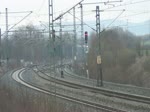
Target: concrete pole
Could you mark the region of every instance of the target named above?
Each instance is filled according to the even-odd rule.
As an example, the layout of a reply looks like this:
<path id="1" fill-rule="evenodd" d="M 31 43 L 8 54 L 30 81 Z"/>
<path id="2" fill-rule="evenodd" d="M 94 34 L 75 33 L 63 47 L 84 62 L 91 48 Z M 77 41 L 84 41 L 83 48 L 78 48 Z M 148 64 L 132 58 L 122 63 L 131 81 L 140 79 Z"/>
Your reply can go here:
<path id="1" fill-rule="evenodd" d="M 62 33 L 62 18 L 60 18 L 60 35 L 61 47 L 61 52 L 60 50 L 61 54 L 60 52 L 61 58 L 61 78 L 64 78 L 63 69 L 63 46 Z"/>
<path id="2" fill-rule="evenodd" d="M 9 58 L 8 53 L 8 49 L 9 51 L 8 46 L 8 9 L 7 8 L 5 9 L 6 13 L 6 57 L 7 69 L 8 69 Z"/>
<path id="3" fill-rule="evenodd" d="M 1 39 L 1 28 L 0 31 L 0 67 L 2 65 L 1 60 L 2 52 Z"/>
<path id="4" fill-rule="evenodd" d="M 100 78 L 101 80 L 101 86 L 103 86 L 103 82 L 102 71 L 102 66 L 101 53 L 101 48 L 100 35 L 100 13 L 99 6 L 96 6 L 96 28 L 97 32 L 98 44 L 98 50 L 97 63 L 98 72 L 99 72 L 97 76 L 97 86 L 100 86 Z"/>

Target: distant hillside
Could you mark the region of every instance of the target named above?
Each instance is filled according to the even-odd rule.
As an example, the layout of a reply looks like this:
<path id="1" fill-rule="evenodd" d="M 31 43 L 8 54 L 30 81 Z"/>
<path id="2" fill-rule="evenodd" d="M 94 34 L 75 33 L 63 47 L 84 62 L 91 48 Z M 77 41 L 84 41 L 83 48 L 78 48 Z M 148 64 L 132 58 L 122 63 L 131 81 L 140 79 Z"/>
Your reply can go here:
<path id="1" fill-rule="evenodd" d="M 123 21 L 119 20 L 117 21 L 116 21 L 109 27 L 122 27 L 123 29 L 127 29 L 128 30 L 134 34 L 137 35 L 141 35 L 150 34 L 150 21 L 147 21 L 139 23 L 134 23 L 128 22 L 127 24 L 127 21 Z M 106 28 L 110 23 L 112 23 L 113 20 L 103 20 L 102 19 L 101 24 L 102 29 Z M 95 28 L 95 24 L 97 23 L 93 22 L 89 21 L 90 22 L 85 22 L 87 23 L 94 28 Z M 90 32 L 93 31 L 92 29 L 86 26 L 85 29 L 86 30 Z"/>

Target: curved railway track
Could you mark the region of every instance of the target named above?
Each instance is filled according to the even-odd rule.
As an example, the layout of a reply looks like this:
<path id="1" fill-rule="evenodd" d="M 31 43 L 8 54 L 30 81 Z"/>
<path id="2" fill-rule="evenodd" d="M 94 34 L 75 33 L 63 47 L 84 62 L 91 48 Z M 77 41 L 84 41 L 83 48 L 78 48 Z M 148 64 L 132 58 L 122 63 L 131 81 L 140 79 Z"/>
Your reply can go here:
<path id="1" fill-rule="evenodd" d="M 139 102 L 147 104 L 150 104 L 150 97 L 139 95 L 134 94 L 130 94 L 122 92 L 114 91 L 103 88 L 89 86 L 81 84 L 74 83 L 60 78 L 57 78 L 50 76 L 44 72 L 42 71 L 44 70 L 39 70 L 39 69 L 37 66 L 36 68 L 38 71 L 39 72 L 35 71 L 38 76 L 46 80 L 56 82 L 58 84 L 64 85 L 70 87 L 81 89 L 85 89 L 90 91 L 93 92 L 102 94 L 110 97 L 114 97 L 128 100 L 133 101 Z M 37 73 L 40 72 L 44 75 L 39 74 Z"/>
<path id="2" fill-rule="evenodd" d="M 101 110 L 105 112 L 128 112 L 123 110 L 113 108 L 108 106 L 101 105 L 97 103 L 81 99 L 79 99 L 65 95 L 62 95 L 62 94 L 50 91 L 37 86 L 34 84 L 30 82 L 27 82 L 27 81 L 23 79 L 22 74 L 25 70 L 26 69 L 19 69 L 21 70 L 14 71 L 11 75 L 14 80 L 19 83 L 30 88 L 43 93 L 50 95 L 52 95 L 65 100 L 77 103 L 87 106 L 89 106 L 93 108 L 95 108 Z"/>
<path id="3" fill-rule="evenodd" d="M 150 92 L 150 88 L 147 88 L 135 86 L 131 85 L 121 84 L 110 82 L 103 81 L 104 85 L 107 86 L 111 86 L 109 85 L 114 86 L 115 86 L 125 89 L 129 89 L 129 91 L 132 89 L 137 89 L 139 91 L 143 90 L 144 91 L 148 91 L 149 94 Z M 91 85 L 95 85 L 96 87 L 96 80 L 94 79 L 89 79 L 85 77 L 81 76 L 78 75 L 69 70 L 70 69 L 65 68 L 64 71 L 65 72 L 67 76 L 73 77 L 81 80 L 81 79 L 85 81 L 89 80 L 88 81 L 89 83 L 88 84 L 92 83 L 91 84 Z"/>

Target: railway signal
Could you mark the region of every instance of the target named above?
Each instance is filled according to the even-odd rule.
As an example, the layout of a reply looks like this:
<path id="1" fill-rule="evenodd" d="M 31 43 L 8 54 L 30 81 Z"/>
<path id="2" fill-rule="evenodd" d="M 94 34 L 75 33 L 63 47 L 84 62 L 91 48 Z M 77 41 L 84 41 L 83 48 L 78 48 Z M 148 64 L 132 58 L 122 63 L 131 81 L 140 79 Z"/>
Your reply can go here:
<path id="1" fill-rule="evenodd" d="M 85 31 L 85 42 L 87 45 L 88 41 L 88 33 L 89 32 Z"/>

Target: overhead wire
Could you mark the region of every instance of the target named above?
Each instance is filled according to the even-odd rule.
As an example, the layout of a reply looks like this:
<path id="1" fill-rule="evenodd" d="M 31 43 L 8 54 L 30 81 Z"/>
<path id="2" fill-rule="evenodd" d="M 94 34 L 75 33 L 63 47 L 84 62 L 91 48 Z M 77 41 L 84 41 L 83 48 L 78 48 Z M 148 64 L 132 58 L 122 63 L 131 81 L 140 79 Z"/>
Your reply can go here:
<path id="1" fill-rule="evenodd" d="M 112 25 L 123 13 L 125 10 L 123 10 L 112 22 L 108 25 L 107 25 L 106 29 Z"/>
<path id="2" fill-rule="evenodd" d="M 102 33 L 112 25 L 123 13 L 125 10 L 123 10 L 112 22 L 108 25 L 107 26 L 107 27 L 103 29 L 100 33 Z"/>
<path id="3" fill-rule="evenodd" d="M 84 21 L 83 24 L 84 24 L 93 30 L 96 31 L 96 29 L 95 29 L 86 23 Z M 82 20 L 77 17 L 74 18 L 78 19 L 80 21 Z M 73 13 L 72 15 L 69 11 L 68 13 L 73 16 Z"/>
<path id="4" fill-rule="evenodd" d="M 19 24 L 20 23 L 32 13 L 32 11 L 23 18 L 15 24 L 10 28 L 7 30 L 9 31 Z M 2 36 L 7 32 L 5 32 L 0 36 Z"/>
<path id="5" fill-rule="evenodd" d="M 133 25 L 132 27 L 132 25 L 130 26 L 126 24 L 127 25 L 117 25 L 112 27 L 125 27 L 131 28 L 135 27 L 148 26 L 148 24 L 137 25 Z M 110 28 L 111 28 L 111 27 L 107 27 Z"/>
<path id="6" fill-rule="evenodd" d="M 119 18 L 122 18 L 131 17 L 140 15 L 148 13 L 150 13 L 150 10 L 149 12 L 147 11 L 143 12 L 142 12 L 134 14 L 123 16 Z"/>
<path id="7" fill-rule="evenodd" d="M 39 13 L 43 7 L 43 5 L 44 5 L 46 0 L 43 0 L 41 5 L 39 9 L 38 10 Z"/>
<path id="8" fill-rule="evenodd" d="M 124 4 L 123 4 L 113 7 L 105 9 L 103 10 L 108 10 L 109 9 L 118 7 L 126 5 L 131 5 L 144 2 L 149 2 L 150 0 L 144 0 L 136 2 L 132 2 Z M 42 9 L 43 5 L 45 2 L 45 0 L 43 0 L 42 4 L 39 9 L 40 11 Z M 85 24 L 93 30 L 96 31 L 96 30 L 89 25 L 85 23 Z M 91 13 L 87 14 L 85 14 L 85 16 L 88 15 L 93 14 Z M 135 16 L 133 15 L 128 15 L 130 16 L 126 16 L 126 17 Z M 80 20 L 81 21 L 80 19 L 76 17 L 76 19 Z M 124 18 L 125 16 L 124 17 L 120 17 L 120 18 Z M 34 13 L 35 15 L 35 12 Z M 142 14 L 142 13 L 141 12 L 141 14 Z M 136 14 L 135 13 L 135 15 L 136 15 Z M 72 16 L 73 16 L 73 15 L 72 14 Z M 37 19 L 37 18 L 36 17 L 36 19 Z"/>
<path id="9" fill-rule="evenodd" d="M 103 10 L 106 10 L 119 7 L 131 5 L 142 3 L 146 2 L 150 2 L 150 0 L 143 0 L 141 1 L 135 2 L 122 4 L 114 6 L 115 7 L 110 7 Z"/>

